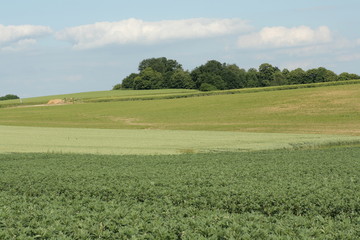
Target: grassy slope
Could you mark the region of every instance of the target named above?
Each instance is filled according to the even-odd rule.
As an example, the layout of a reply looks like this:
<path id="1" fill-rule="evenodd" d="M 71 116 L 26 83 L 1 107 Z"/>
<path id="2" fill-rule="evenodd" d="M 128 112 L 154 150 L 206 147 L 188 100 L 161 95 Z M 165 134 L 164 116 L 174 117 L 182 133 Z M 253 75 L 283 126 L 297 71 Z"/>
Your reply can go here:
<path id="1" fill-rule="evenodd" d="M 0 106 L 16 105 L 20 105 L 20 101 L 23 105 L 42 104 L 46 104 L 49 100 L 54 99 L 65 99 L 78 102 L 87 101 L 95 101 L 99 100 L 104 101 L 111 99 L 116 100 L 127 98 L 148 97 L 160 97 L 165 95 L 182 94 L 191 94 L 200 92 L 196 90 L 180 89 L 167 89 L 163 90 L 149 90 L 145 91 L 139 90 L 135 90 L 103 91 L 87 92 L 68 94 L 54 95 L 48 96 L 38 97 L 19 99 L 14 100 L 0 101 Z"/>
<path id="2" fill-rule="evenodd" d="M 208 96 L 204 97 L 139 101 L 94 103 L 24 108 L 6 108 L 0 109 L 0 125 L 60 127 L 112 128 L 117 129 L 142 129 L 146 128 L 155 129 L 212 130 L 262 132 L 303 133 L 314 133 L 360 135 L 360 84 L 332 86 L 317 88 L 311 88 L 226 95 Z"/>

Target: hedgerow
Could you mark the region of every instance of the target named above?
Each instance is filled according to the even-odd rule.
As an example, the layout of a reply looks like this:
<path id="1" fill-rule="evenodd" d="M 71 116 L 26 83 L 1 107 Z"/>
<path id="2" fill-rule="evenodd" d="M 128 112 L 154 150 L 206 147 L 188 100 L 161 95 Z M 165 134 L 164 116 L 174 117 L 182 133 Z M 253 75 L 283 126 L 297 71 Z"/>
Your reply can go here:
<path id="1" fill-rule="evenodd" d="M 248 93 L 263 92 L 272 91 L 289 90 L 296 89 L 311 88 L 331 86 L 349 85 L 356 84 L 360 84 L 360 80 L 349 80 L 345 81 L 341 81 L 327 82 L 304 84 L 288 85 L 253 88 L 236 89 L 226 90 L 210 91 L 189 93 L 165 94 L 161 95 L 161 94 L 153 96 L 143 96 L 121 97 L 115 97 L 99 98 L 87 99 L 83 102 L 101 102 L 124 101 L 138 101 L 147 100 L 170 99 L 182 98 L 197 97 L 218 95 L 237 94 Z"/>

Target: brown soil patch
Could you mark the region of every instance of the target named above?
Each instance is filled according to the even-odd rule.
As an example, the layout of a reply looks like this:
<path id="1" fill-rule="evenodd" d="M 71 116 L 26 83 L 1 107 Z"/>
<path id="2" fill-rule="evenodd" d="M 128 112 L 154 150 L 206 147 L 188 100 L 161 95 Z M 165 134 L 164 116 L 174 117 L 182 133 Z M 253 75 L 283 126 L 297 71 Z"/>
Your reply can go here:
<path id="1" fill-rule="evenodd" d="M 64 100 L 60 99 L 53 99 L 47 102 L 49 103 L 46 104 L 50 105 L 65 104 L 66 102 Z"/>
<path id="2" fill-rule="evenodd" d="M 115 117 L 108 117 L 111 121 L 118 122 L 122 122 L 126 125 L 137 126 L 155 126 L 158 124 L 152 123 L 143 123 L 139 122 L 138 123 L 139 119 L 133 118 Z"/>

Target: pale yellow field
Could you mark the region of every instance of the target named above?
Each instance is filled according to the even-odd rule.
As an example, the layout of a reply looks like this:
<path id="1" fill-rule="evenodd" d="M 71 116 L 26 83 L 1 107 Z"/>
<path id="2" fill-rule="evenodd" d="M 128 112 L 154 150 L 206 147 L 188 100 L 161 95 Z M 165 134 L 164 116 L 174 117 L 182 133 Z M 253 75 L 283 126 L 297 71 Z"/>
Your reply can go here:
<path id="1" fill-rule="evenodd" d="M 343 143 L 360 142 L 360 137 L 343 136 L 335 135 L 303 134 L 259 133 L 251 133 L 220 131 L 194 131 L 172 130 L 132 130 L 110 129 L 55 128 L 33 127 L 0 126 L 0 153 L 21 152 L 45 152 L 68 153 L 114 154 L 175 154 L 220 151 L 246 151 L 291 148 L 317 146 Z"/>

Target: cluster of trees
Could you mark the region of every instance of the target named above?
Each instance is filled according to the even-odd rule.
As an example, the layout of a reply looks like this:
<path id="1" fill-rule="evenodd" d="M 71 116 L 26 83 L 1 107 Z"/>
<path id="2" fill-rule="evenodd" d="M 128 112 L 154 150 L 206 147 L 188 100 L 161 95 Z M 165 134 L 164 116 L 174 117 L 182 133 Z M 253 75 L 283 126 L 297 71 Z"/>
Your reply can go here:
<path id="1" fill-rule="evenodd" d="M 7 95 L 0 97 L 0 101 L 7 100 L 15 99 L 19 99 L 19 97 L 15 95 L 11 94 L 7 94 Z"/>
<path id="2" fill-rule="evenodd" d="M 290 71 L 287 69 L 280 70 L 279 68 L 268 63 L 261 64 L 258 69 L 252 68 L 247 70 L 240 68 L 234 64 L 221 63 L 215 60 L 212 60 L 196 68 L 190 72 L 183 69 L 181 64 L 174 60 L 163 57 L 159 58 L 152 58 L 143 60 L 138 67 L 139 73 L 133 73 L 123 79 L 121 84 L 115 85 L 113 89 L 133 89 L 137 90 L 144 89 L 158 89 L 167 88 L 198 89 L 204 91 L 217 90 L 234 89 L 254 87 L 260 87 L 323 82 L 360 79 L 359 75 L 344 72 L 338 75 L 332 71 L 322 67 L 311 69 L 306 71 L 300 68 Z"/>

